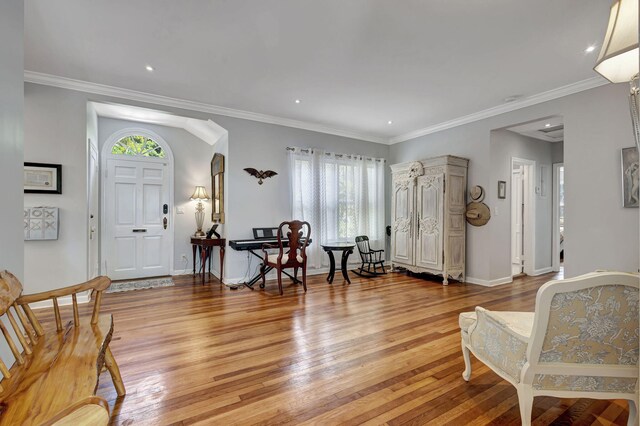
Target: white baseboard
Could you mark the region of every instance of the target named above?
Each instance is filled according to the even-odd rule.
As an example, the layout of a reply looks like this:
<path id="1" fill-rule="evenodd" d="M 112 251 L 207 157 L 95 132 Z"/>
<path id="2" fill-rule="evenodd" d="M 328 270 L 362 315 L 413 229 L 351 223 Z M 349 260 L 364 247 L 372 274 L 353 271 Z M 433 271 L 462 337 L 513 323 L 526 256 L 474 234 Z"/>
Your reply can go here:
<path id="1" fill-rule="evenodd" d="M 193 270 L 191 269 L 179 269 L 175 270 L 174 268 L 171 275 L 189 275 L 193 273 Z"/>
<path id="2" fill-rule="evenodd" d="M 485 280 L 468 276 L 467 276 L 465 280 L 466 283 L 474 284 L 489 287 L 510 283 L 513 281 L 511 276 L 504 277 L 492 280 Z"/>
<path id="3" fill-rule="evenodd" d="M 53 307 L 53 303 L 51 299 L 29 304 L 32 309 L 36 309 L 49 308 Z M 77 300 L 78 304 L 87 303 L 91 300 L 89 291 L 81 293 L 77 293 Z M 71 295 L 57 298 L 58 304 L 60 306 L 64 306 L 73 304 Z"/>
<path id="4" fill-rule="evenodd" d="M 539 269 L 533 271 L 532 276 L 537 276 L 553 272 L 553 268 L 551 267 L 547 267 Z"/>

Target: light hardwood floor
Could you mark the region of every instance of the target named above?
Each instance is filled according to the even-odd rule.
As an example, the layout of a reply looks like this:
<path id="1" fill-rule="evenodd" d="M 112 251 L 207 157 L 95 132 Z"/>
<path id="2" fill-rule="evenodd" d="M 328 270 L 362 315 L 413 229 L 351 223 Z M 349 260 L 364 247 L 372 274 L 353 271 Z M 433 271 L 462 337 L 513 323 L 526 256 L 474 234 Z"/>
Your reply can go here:
<path id="1" fill-rule="evenodd" d="M 533 310 L 537 288 L 555 275 L 518 279 L 514 283 L 492 288 L 454 282 L 445 288 L 436 282 L 394 273 L 382 278 L 367 280 L 353 276 L 351 286 L 338 279 L 328 286 L 323 276 L 310 277 L 308 294 L 287 282 L 284 296 L 279 296 L 276 282 L 268 282 L 266 290 L 228 290 L 214 280 L 204 286 L 190 276 L 175 277 L 175 287 L 103 295 L 103 311 L 114 314 L 115 330 L 111 347 L 129 392 L 119 401 L 107 373 L 102 374 L 98 394 L 110 402 L 113 424 L 129 425 L 150 424 L 366 424 L 503 425 L 520 423 L 515 389 L 474 358 L 472 379 L 468 384 L 460 377 L 463 369 L 457 313 L 473 310 L 477 304 L 493 310 Z M 533 418 L 536 425 L 624 425 L 628 414 L 626 401 L 569 400 L 538 396 L 534 403 Z"/>

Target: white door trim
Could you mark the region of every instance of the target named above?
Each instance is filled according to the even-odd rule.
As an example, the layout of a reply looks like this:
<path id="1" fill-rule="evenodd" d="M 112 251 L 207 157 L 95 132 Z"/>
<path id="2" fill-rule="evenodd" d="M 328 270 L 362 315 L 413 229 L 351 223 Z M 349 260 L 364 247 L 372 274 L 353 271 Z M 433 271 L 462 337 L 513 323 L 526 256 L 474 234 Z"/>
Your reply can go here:
<path id="1" fill-rule="evenodd" d="M 514 157 L 512 157 L 510 163 L 510 173 L 516 163 L 523 165 L 525 171 L 524 176 L 524 192 L 523 197 L 525 206 L 524 207 L 523 229 L 524 250 L 523 269 L 525 274 L 532 276 L 536 274 L 535 267 L 535 215 L 536 207 L 535 202 L 536 162 L 532 160 Z M 511 258 L 512 248 L 509 249 L 509 265 L 511 265 Z M 512 209 L 510 209 L 510 217 L 509 224 L 511 220 Z"/>
<path id="2" fill-rule="evenodd" d="M 171 149 L 168 143 L 158 134 L 150 130 L 142 128 L 131 127 L 117 131 L 107 138 L 101 149 L 100 158 L 100 189 L 101 211 L 100 230 L 103 237 L 106 235 L 106 217 L 106 182 L 107 160 L 112 159 L 123 160 L 127 160 L 126 156 L 111 154 L 111 150 L 114 144 L 124 137 L 136 135 L 144 136 L 153 140 L 159 144 L 166 153 L 166 157 L 162 159 L 147 157 L 143 159 L 137 157 L 129 158 L 129 160 L 138 161 L 144 161 L 160 163 L 167 163 L 169 186 L 169 230 L 168 235 L 171 240 L 169 251 L 169 257 L 170 261 L 169 270 L 170 275 L 174 275 L 174 259 L 175 231 L 174 224 L 175 220 L 174 197 L 174 157 Z M 100 238 L 100 245 L 101 249 L 100 258 L 100 269 L 102 274 L 106 274 L 105 259 L 106 253 L 108 253 L 107 238 Z"/>
<path id="3" fill-rule="evenodd" d="M 560 247 L 559 214 L 559 168 L 564 167 L 564 163 L 553 163 L 553 193 L 552 210 L 553 214 L 552 237 L 552 270 L 556 272 L 560 271 Z"/>
<path id="4" fill-rule="evenodd" d="M 91 138 L 87 138 L 87 194 L 86 198 L 87 218 L 87 280 L 95 278 L 92 273 L 94 265 L 92 263 L 92 252 L 91 248 L 92 244 L 92 229 L 91 231 L 92 223 L 91 217 L 92 211 L 91 201 L 92 203 L 91 172 L 91 161 L 92 151 L 95 151 L 97 162 L 96 166 L 98 170 L 96 176 L 93 178 L 100 180 L 101 162 L 98 146 L 93 144 Z M 100 254 L 99 252 L 101 247 L 100 232 L 95 232 L 94 238 L 98 238 L 98 253 L 96 253 L 96 259 L 100 265 Z M 100 227 L 101 211 L 99 212 L 95 212 L 98 216 L 96 221 L 97 223 L 96 227 Z M 100 183 L 98 181 L 97 194 L 92 194 L 100 200 Z M 98 266 L 97 272 L 99 273 L 100 269 Z"/>

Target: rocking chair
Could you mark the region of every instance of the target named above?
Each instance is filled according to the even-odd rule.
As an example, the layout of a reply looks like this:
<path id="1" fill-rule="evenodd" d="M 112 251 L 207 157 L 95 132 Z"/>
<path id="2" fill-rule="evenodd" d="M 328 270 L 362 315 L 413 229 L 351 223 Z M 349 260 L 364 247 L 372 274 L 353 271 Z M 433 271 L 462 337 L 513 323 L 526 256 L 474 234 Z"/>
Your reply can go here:
<path id="1" fill-rule="evenodd" d="M 362 262 L 360 269 L 351 271 L 358 275 L 367 278 L 373 277 L 386 274 L 386 271 L 384 265 L 384 250 L 371 250 L 369 243 L 369 238 L 366 236 L 357 236 L 355 240 Z"/>

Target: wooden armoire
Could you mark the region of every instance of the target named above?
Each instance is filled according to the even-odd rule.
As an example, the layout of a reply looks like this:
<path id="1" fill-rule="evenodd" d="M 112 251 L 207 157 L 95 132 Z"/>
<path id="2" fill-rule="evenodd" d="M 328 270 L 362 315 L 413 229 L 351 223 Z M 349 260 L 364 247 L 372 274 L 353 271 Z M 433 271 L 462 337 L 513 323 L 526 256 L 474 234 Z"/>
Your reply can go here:
<path id="1" fill-rule="evenodd" d="M 392 165 L 391 244 L 391 261 L 393 267 L 401 267 L 416 273 L 428 273 L 442 276 L 444 285 L 448 284 L 448 278 L 465 281 L 465 254 L 466 224 L 465 215 L 468 159 L 452 156 L 441 156 L 424 160 Z"/>

